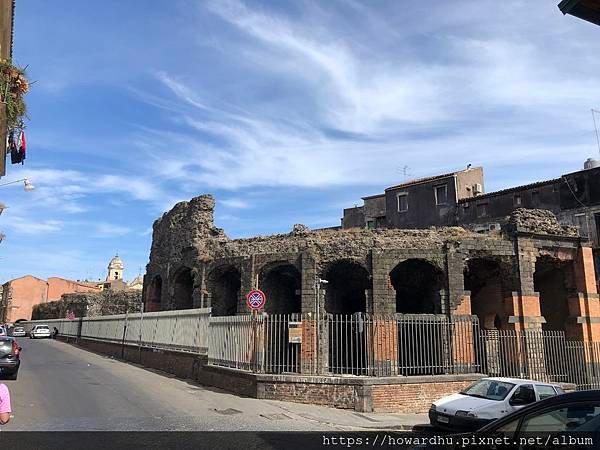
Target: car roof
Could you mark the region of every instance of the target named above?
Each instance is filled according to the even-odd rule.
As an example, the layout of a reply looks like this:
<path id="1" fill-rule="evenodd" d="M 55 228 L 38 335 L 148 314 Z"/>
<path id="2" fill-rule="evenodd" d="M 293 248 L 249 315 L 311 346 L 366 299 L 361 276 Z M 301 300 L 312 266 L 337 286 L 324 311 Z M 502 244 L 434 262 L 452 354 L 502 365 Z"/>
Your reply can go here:
<path id="1" fill-rule="evenodd" d="M 13 337 L 9 336 L 0 336 L 0 341 L 14 341 L 15 339 Z"/>
<path id="2" fill-rule="evenodd" d="M 507 382 L 515 384 L 526 384 L 530 383 L 537 384 L 542 384 L 547 385 L 558 386 L 559 384 L 558 383 L 550 382 L 545 382 L 529 379 L 514 378 L 502 377 L 486 377 L 482 379 L 486 379 Z"/>
<path id="3" fill-rule="evenodd" d="M 587 401 L 597 402 L 600 401 L 600 390 L 582 390 L 553 396 L 547 398 L 530 404 L 510 414 L 490 423 L 477 431 L 478 434 L 481 433 L 485 434 L 488 428 L 495 428 L 498 423 L 507 423 L 513 420 L 517 417 L 528 414 L 531 410 L 535 411 L 556 405 L 574 402 Z"/>

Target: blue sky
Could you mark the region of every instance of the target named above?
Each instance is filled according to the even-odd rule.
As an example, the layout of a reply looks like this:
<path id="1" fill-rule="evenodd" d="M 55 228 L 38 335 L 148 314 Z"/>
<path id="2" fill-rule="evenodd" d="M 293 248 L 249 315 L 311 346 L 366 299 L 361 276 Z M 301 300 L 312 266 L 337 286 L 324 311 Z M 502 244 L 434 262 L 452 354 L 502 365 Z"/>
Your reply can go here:
<path id="1" fill-rule="evenodd" d="M 17 186 L 0 188 L 0 200 L 8 206 L 0 218 L 0 228 L 7 236 L 0 246 L 0 281 L 27 274 L 43 277 L 55 275 L 77 279 L 105 277 L 107 261 L 118 251 L 126 265 L 126 278 L 132 279 L 148 261 L 152 222 L 176 202 L 210 192 L 217 198 L 216 221 L 232 238 L 289 231 L 295 222 L 317 227 L 338 225 L 343 208 L 361 203 L 360 198 L 403 180 L 402 168 L 407 165 L 412 178 L 463 168 L 467 164 L 484 165 L 487 191 L 552 177 L 579 169 L 587 157 L 598 156 L 590 108 L 600 106 L 600 27 L 560 13 L 555 1 L 339 1 L 161 1 L 138 0 L 91 2 L 30 0 L 17 3 L 14 58 L 35 82 L 28 97 L 28 158 L 24 166 L 9 166 L 4 182 L 28 176 L 37 189 L 29 194 Z"/>

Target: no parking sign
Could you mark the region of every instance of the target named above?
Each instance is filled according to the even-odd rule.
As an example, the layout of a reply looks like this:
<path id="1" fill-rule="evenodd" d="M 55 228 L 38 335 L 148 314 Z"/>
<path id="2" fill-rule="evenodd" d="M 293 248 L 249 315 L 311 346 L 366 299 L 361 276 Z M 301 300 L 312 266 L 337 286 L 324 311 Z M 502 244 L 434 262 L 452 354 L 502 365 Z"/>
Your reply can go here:
<path id="1" fill-rule="evenodd" d="M 246 301 L 248 306 L 251 310 L 258 310 L 264 307 L 266 300 L 266 295 L 260 290 L 251 290 L 246 297 Z"/>

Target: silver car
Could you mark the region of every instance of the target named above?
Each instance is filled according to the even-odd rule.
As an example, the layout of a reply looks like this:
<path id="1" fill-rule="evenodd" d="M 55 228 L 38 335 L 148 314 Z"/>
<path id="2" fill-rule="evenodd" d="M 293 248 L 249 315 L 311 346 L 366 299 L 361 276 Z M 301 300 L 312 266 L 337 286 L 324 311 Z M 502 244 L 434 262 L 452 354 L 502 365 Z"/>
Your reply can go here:
<path id="1" fill-rule="evenodd" d="M 30 337 L 31 339 L 42 338 L 49 338 L 51 337 L 51 333 L 50 329 L 48 325 L 37 325 L 33 327 L 33 328 L 30 332 Z"/>
<path id="2" fill-rule="evenodd" d="M 25 337 L 26 335 L 25 327 L 17 326 L 13 328 L 12 332 L 12 336 L 17 337 Z"/>

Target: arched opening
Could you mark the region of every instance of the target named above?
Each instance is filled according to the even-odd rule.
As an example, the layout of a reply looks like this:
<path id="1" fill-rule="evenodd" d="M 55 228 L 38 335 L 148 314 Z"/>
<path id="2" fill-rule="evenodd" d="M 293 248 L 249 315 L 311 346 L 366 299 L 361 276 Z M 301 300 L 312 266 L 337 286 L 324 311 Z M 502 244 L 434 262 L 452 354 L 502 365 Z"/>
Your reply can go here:
<path id="1" fill-rule="evenodd" d="M 326 312 L 334 314 L 352 314 L 358 312 L 366 312 L 366 291 L 371 289 L 372 283 L 370 279 L 369 272 L 361 265 L 355 262 L 348 260 L 342 260 L 333 264 L 325 274 L 325 279 L 329 282 L 325 286 L 326 290 L 325 307 Z"/>
<path id="2" fill-rule="evenodd" d="M 301 285 L 301 274 L 294 265 L 282 262 L 270 264 L 262 269 L 259 276 L 259 287 L 265 294 L 267 299 L 264 310 L 269 314 L 265 319 L 265 340 L 266 344 L 264 359 L 265 368 L 271 373 L 299 372 L 300 344 L 289 341 L 289 323 L 300 321 L 301 303 L 300 289 Z"/>
<path id="3" fill-rule="evenodd" d="M 471 313 L 478 317 L 480 326 L 484 329 L 489 330 L 498 329 L 501 327 L 503 310 L 503 278 L 500 264 L 496 259 L 488 258 L 474 258 L 467 260 L 464 272 L 464 285 L 466 290 L 470 291 L 471 295 Z"/>
<path id="4" fill-rule="evenodd" d="M 332 373 L 345 373 L 357 375 L 365 375 L 369 365 L 367 354 L 367 347 L 368 331 L 362 313 L 366 312 L 367 290 L 372 289 L 372 282 L 368 271 L 362 265 L 350 260 L 340 260 L 331 265 L 324 275 L 328 283 L 326 285 L 325 308 L 326 312 L 332 314 L 328 316 L 329 354 L 329 368 Z"/>
<path id="5" fill-rule="evenodd" d="M 224 266 L 213 270 L 207 280 L 207 286 L 210 297 L 211 316 L 226 316 L 235 315 L 237 311 L 238 303 L 240 297 L 241 279 L 241 275 L 238 269 L 233 266 Z"/>
<path id="6" fill-rule="evenodd" d="M 573 261 L 567 260 L 568 261 L 561 260 L 547 256 L 542 256 L 537 259 L 535 264 L 534 281 L 534 290 L 539 293 L 541 314 L 545 318 L 546 322 L 542 326 L 544 330 L 565 331 L 569 312 L 568 298 L 570 294 L 576 292 L 574 274 Z"/>
<path id="7" fill-rule="evenodd" d="M 398 264 L 390 273 L 390 280 L 396 292 L 396 312 L 408 314 L 432 314 L 441 312 L 442 296 L 445 285 L 445 280 L 444 273 L 432 264 L 424 260 L 418 259 L 409 259 Z"/>
<path id="8" fill-rule="evenodd" d="M 160 311 L 161 307 L 162 291 L 162 278 L 158 275 L 153 278 L 151 283 L 147 290 L 146 303 L 144 308 L 146 312 Z"/>
<path id="9" fill-rule="evenodd" d="M 301 279 L 301 275 L 297 268 L 291 264 L 279 264 L 277 265 L 268 267 L 262 270 L 259 277 L 259 287 L 265 294 L 267 298 L 267 302 L 265 306 L 265 312 L 272 314 L 288 314 L 301 312 L 301 298 L 300 293 Z"/>
<path id="10" fill-rule="evenodd" d="M 193 277 L 191 269 L 187 268 L 182 268 L 174 278 L 173 301 L 174 309 L 179 310 L 193 308 Z"/>

